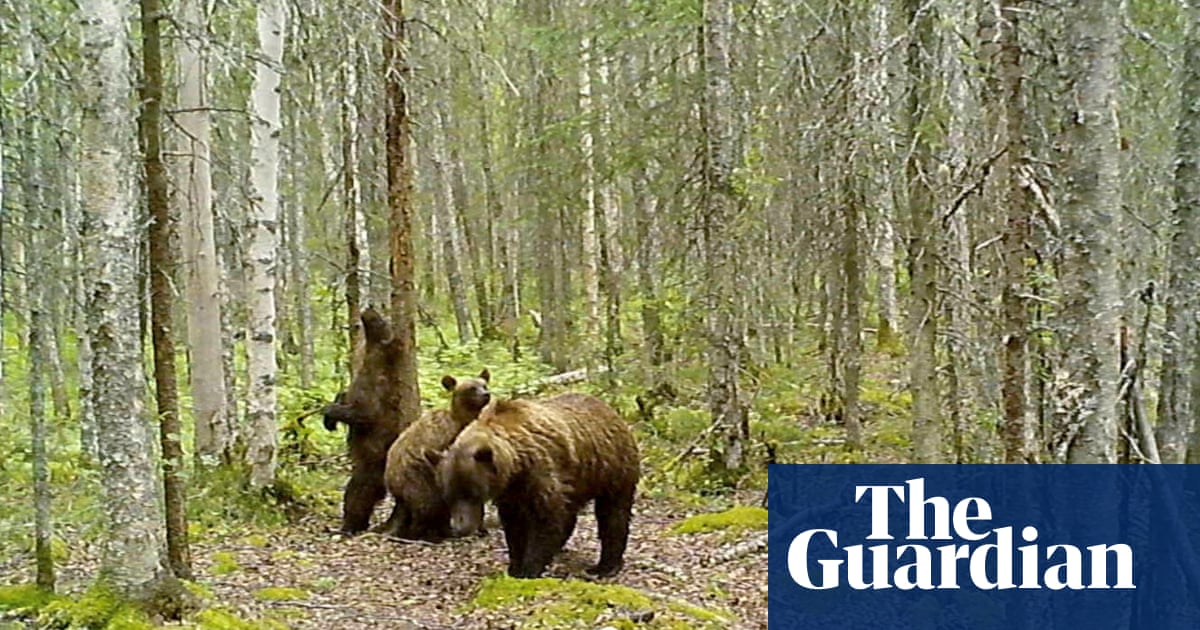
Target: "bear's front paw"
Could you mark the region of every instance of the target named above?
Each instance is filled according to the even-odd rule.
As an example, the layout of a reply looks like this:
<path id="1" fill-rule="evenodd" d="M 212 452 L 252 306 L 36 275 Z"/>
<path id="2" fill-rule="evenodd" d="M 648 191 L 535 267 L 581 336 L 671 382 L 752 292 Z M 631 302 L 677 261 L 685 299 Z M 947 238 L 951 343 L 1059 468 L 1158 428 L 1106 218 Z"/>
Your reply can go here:
<path id="1" fill-rule="evenodd" d="M 515 578 L 528 579 L 537 578 L 541 576 L 542 570 L 528 567 L 518 567 L 510 566 L 508 570 L 508 575 Z"/>

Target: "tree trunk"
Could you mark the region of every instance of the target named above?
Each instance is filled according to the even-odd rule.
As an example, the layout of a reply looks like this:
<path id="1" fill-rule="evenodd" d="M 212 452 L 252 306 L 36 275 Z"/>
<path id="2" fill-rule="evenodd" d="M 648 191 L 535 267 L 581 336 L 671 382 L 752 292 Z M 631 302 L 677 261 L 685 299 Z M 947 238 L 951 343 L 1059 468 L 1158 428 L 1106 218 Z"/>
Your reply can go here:
<path id="1" fill-rule="evenodd" d="M 494 337 L 494 319 L 489 292 L 490 265 L 483 256 L 483 250 L 480 246 L 477 224 L 468 214 L 468 194 L 464 164 L 457 148 L 458 144 L 451 135 L 448 115 L 441 118 L 443 135 L 449 147 L 448 154 L 451 181 L 451 193 L 456 227 L 455 232 L 459 237 L 459 248 L 460 260 L 466 260 L 469 275 L 474 289 L 479 316 L 479 335 L 485 339 Z"/>
<path id="2" fill-rule="evenodd" d="M 996 68 L 1001 106 L 1005 153 L 997 161 L 995 175 L 1004 188 L 1001 199 L 1006 210 L 1003 243 L 1003 371 L 1002 392 L 1004 415 L 1002 436 L 1005 463 L 1021 463 L 1027 460 L 1028 452 L 1026 441 L 1027 423 L 1026 381 L 1027 345 L 1029 318 L 1024 296 L 1029 292 L 1027 285 L 1027 266 L 1033 255 L 1030 246 L 1030 210 L 1027 187 L 1022 174 L 1027 158 L 1023 96 L 1022 51 L 1018 36 L 1021 13 L 1020 0 L 999 0 L 998 40 L 999 52 Z"/>
<path id="3" fill-rule="evenodd" d="M 248 385 L 247 416 L 249 429 L 247 459 L 250 466 L 250 482 L 253 487 L 267 487 L 275 482 L 276 446 L 276 327 L 275 312 L 276 254 L 278 243 L 279 196 L 278 190 L 280 117 L 280 85 L 286 14 L 282 0 L 262 0 L 257 7 L 257 26 L 259 49 L 251 102 L 251 208 L 250 213 L 251 237 L 248 262 L 249 332 L 247 339 L 247 371 Z"/>
<path id="4" fill-rule="evenodd" d="M 1120 211 L 1120 176 L 1115 106 L 1118 88 L 1119 22 L 1117 0 L 1096 0 L 1076 5 L 1067 13 L 1068 67 L 1068 93 L 1065 99 L 1070 113 L 1064 129 L 1062 169 L 1066 186 L 1062 216 L 1065 252 L 1062 270 L 1062 308 L 1060 313 L 1069 392 L 1065 422 L 1067 434 L 1073 436 L 1066 455 L 1070 463 L 1116 463 L 1119 359 L 1118 320 L 1120 310 L 1114 237 L 1115 222 Z"/>
<path id="5" fill-rule="evenodd" d="M 741 342 L 737 329 L 737 306 L 739 302 L 735 283 L 738 277 L 735 223 L 740 201 L 732 180 L 736 151 L 732 89 L 728 54 L 733 32 L 732 4 L 727 0 L 704 0 L 704 63 L 705 85 L 703 96 L 706 150 L 705 159 L 705 187 L 703 224 L 705 229 L 705 279 L 708 285 L 707 307 L 709 314 L 709 396 L 712 419 L 725 441 L 722 465 L 728 470 L 740 470 L 745 462 L 745 441 L 749 437 L 747 412 L 741 397 L 739 378 L 741 366 Z"/>
<path id="6" fill-rule="evenodd" d="M 931 59 L 936 49 L 932 11 L 923 0 L 905 0 L 905 20 L 914 30 L 909 40 L 907 58 L 910 84 L 907 107 L 909 144 L 912 148 L 908 154 L 905 167 L 908 186 L 910 303 L 909 307 L 910 349 L 910 389 L 913 399 L 913 427 L 912 431 L 913 463 L 935 463 L 942 459 L 942 433 L 939 390 L 936 375 L 936 358 L 938 275 L 936 258 L 938 247 L 935 229 L 935 200 L 930 181 L 934 174 L 932 123 L 925 123 L 933 105 L 937 67 Z"/>
<path id="7" fill-rule="evenodd" d="M 1188 434 L 1195 434 L 1197 427 L 1193 414 L 1200 406 L 1191 382 L 1200 382 L 1195 373 L 1200 337 L 1200 270 L 1196 264 L 1200 257 L 1200 2 L 1192 2 L 1188 11 L 1188 30 L 1182 74 L 1179 121 L 1176 130 L 1175 205 L 1169 255 L 1170 280 L 1167 295 L 1167 316 L 1161 372 L 1157 439 L 1163 463 L 1182 463 L 1194 459 L 1187 444 Z"/>
<path id="8" fill-rule="evenodd" d="M 657 241 L 656 210 L 656 199 L 649 193 L 645 168 L 641 167 L 634 175 L 633 180 L 634 197 L 637 210 L 636 220 L 637 238 L 636 261 L 637 267 L 638 287 L 642 302 L 641 310 L 642 334 L 645 347 L 644 355 L 650 366 L 659 366 L 665 361 L 665 346 L 662 325 L 661 309 L 657 292 L 655 278 L 654 254 L 660 248 Z"/>
<path id="9" fill-rule="evenodd" d="M 531 72 L 534 76 L 528 111 L 529 136 L 534 138 L 533 161 L 529 185 L 525 189 L 526 195 L 536 207 L 537 219 L 536 244 L 539 250 L 536 268 L 540 314 L 540 322 L 538 343 L 541 360 L 561 371 L 568 369 L 573 360 L 568 355 L 568 324 L 570 300 L 566 279 L 564 248 L 564 227 L 558 203 L 547 195 L 553 184 L 550 166 L 553 162 L 549 137 L 552 126 L 552 92 L 555 81 L 554 70 L 546 58 L 536 55 L 531 49 L 528 59 Z M 527 3 L 530 23 L 536 28 L 550 28 L 552 24 L 552 3 L 546 0 Z"/>
<path id="10" fill-rule="evenodd" d="M 36 282 L 30 284 L 26 297 L 30 300 L 28 314 L 29 392 L 32 470 L 34 486 L 35 528 L 34 532 L 36 568 L 36 586 L 44 591 L 53 592 L 55 585 L 55 572 L 51 544 L 52 534 L 50 472 L 46 445 L 47 431 L 46 406 L 46 360 L 51 351 L 49 347 L 47 317 L 44 307 L 45 299 L 45 288 Z M 27 270 L 31 273 L 45 274 L 47 270 L 35 236 L 38 230 L 30 229 L 29 234 L 30 244 Z M 29 159 L 31 155 L 25 154 L 23 159 Z"/>
<path id="11" fill-rule="evenodd" d="M 383 6 L 384 80 L 387 99 L 386 144 L 387 168 L 387 191 L 391 253 L 391 305 L 393 340 L 398 346 L 398 363 L 395 374 L 400 391 L 400 416 L 407 423 L 420 416 L 420 402 L 417 378 L 417 362 L 415 330 L 417 297 L 414 284 L 414 259 L 412 241 L 412 175 L 409 155 L 411 134 L 406 92 L 409 74 L 405 20 L 402 0 L 390 0 Z"/>
<path id="12" fill-rule="evenodd" d="M 362 331 L 360 317 L 365 297 L 369 295 L 370 266 L 369 239 L 366 230 L 366 222 L 362 207 L 362 196 L 359 178 L 357 154 L 358 150 L 358 48 L 354 46 L 342 67 L 344 91 L 341 106 L 341 122 L 342 134 L 344 231 L 347 244 L 346 287 L 349 369 L 351 381 L 355 367 L 353 358 L 359 345 Z"/>
<path id="13" fill-rule="evenodd" d="M 127 4 L 113 0 L 87 0 L 80 5 L 82 32 L 82 95 L 84 103 L 82 125 L 82 197 L 88 224 L 92 227 L 89 262 L 88 325 L 94 348 L 94 401 L 97 420 L 105 525 L 99 578 L 125 600 L 149 601 L 169 576 L 165 561 L 165 541 L 156 474 L 143 406 L 144 379 L 136 329 L 129 325 L 139 317 L 135 262 L 129 253 L 136 250 L 139 231 L 135 214 L 133 149 L 135 136 L 132 124 L 129 43 L 125 30 L 131 16 L 126 13 Z"/>
<path id="14" fill-rule="evenodd" d="M 583 275 L 585 314 L 584 343 L 590 347 L 599 333 L 600 319 L 599 307 L 600 295 L 599 262 L 600 256 L 596 215 L 597 184 L 596 180 L 595 145 L 593 133 L 594 115 L 591 81 L 591 38 L 585 35 L 581 40 L 580 51 L 579 104 L 582 120 L 580 142 L 580 150 L 584 163 L 583 205 L 581 215 L 581 227 L 583 258 Z M 590 356 L 586 359 L 591 362 Z"/>
<path id="15" fill-rule="evenodd" d="M 842 239 L 841 254 L 843 279 L 843 313 L 842 330 L 836 333 L 843 337 L 844 341 L 840 362 L 842 366 L 842 380 L 839 395 L 843 421 L 847 434 L 847 446 L 853 449 L 860 449 L 863 443 L 861 414 L 859 403 L 859 391 L 862 357 L 862 325 L 861 304 L 863 297 L 863 277 L 858 224 L 860 220 L 860 199 L 853 183 L 846 182 L 848 196 L 843 211 Z"/>
<path id="16" fill-rule="evenodd" d="M 181 131 L 176 180 L 179 188 L 183 254 L 187 312 L 187 345 L 191 354 L 189 362 L 195 438 L 195 455 L 198 465 L 229 463 L 233 438 L 232 410 L 226 408 L 226 385 L 222 358 L 223 344 L 216 341 L 222 339 L 220 274 L 214 235 L 210 149 L 210 119 L 207 89 L 208 23 L 203 0 L 179 0 L 177 20 L 186 36 L 179 38 L 176 51 L 180 76 L 178 104 L 181 111 L 176 118 Z"/>
<path id="17" fill-rule="evenodd" d="M 276 280 L 281 283 L 289 277 L 294 314 L 290 319 L 282 313 L 277 313 L 277 321 L 289 323 L 299 355 L 299 384 L 302 389 L 308 390 L 312 387 L 314 360 L 312 297 L 309 290 L 309 271 L 307 239 L 306 208 L 321 209 L 325 200 L 328 166 L 332 161 L 329 137 L 324 125 L 318 125 L 319 150 L 315 152 L 318 176 L 308 185 L 312 195 L 310 203 L 292 203 L 282 207 L 286 215 L 287 249 L 287 264 L 282 266 L 285 271 L 277 273 Z M 323 97 L 323 86 L 317 79 L 317 70 L 313 68 L 309 76 L 312 83 L 311 89 L 310 112 L 319 117 L 322 107 L 317 95 L 319 91 Z M 286 304 L 289 291 L 278 287 L 278 297 Z M 300 160 L 288 155 L 289 166 L 298 164 Z M 297 128 L 301 119 L 293 118 L 291 127 Z M 293 184 L 292 191 L 299 196 L 300 186 Z M 294 151 L 300 146 L 297 142 L 290 150 Z M 287 371 L 280 365 L 280 372 Z"/>
<path id="18" fill-rule="evenodd" d="M 462 251 L 454 209 L 455 201 L 451 179 L 451 166 L 447 152 L 448 140 L 444 106 L 437 106 L 436 117 L 438 127 L 434 129 L 433 162 L 437 188 L 440 192 L 439 199 L 435 211 L 439 213 L 437 224 L 440 234 L 446 274 L 446 279 L 455 317 L 459 342 L 464 344 L 470 342 L 473 337 L 466 289 L 463 278 L 461 259 Z"/>
<path id="19" fill-rule="evenodd" d="M 610 376 L 615 376 L 615 361 L 623 351 L 620 313 L 621 309 L 621 284 L 619 280 L 624 268 L 624 254 L 621 242 L 621 213 L 619 203 L 619 195 L 613 180 L 613 174 L 616 170 L 612 165 L 614 160 L 612 148 L 615 134 L 611 121 L 614 104 L 609 85 L 610 79 L 610 65 L 608 56 L 602 53 L 596 70 L 601 93 L 599 101 L 600 118 L 598 122 L 600 155 L 603 159 L 603 172 L 611 174 L 599 184 L 600 202 L 600 280 L 605 299 L 605 338 L 604 357 Z"/>
<path id="20" fill-rule="evenodd" d="M 34 552 L 36 563 L 36 586 L 44 591 L 53 592 L 55 585 L 55 572 L 51 546 L 52 531 L 50 473 L 47 451 L 47 420 L 46 416 L 48 363 L 51 352 L 50 344 L 45 279 L 49 278 L 50 266 L 44 249 L 50 245 L 40 236 L 46 231 L 41 218 L 48 209 L 43 207 L 39 181 L 38 117 L 31 114 L 37 110 L 37 65 L 31 16 L 26 15 L 21 21 L 21 60 L 23 84 L 19 103 L 27 114 L 21 126 L 21 166 L 22 196 L 27 240 L 26 272 L 29 277 L 42 280 L 28 283 L 27 292 L 28 342 L 26 346 L 29 360 L 28 373 L 31 450 L 34 488 Z"/>
<path id="21" fill-rule="evenodd" d="M 483 178 L 485 210 L 485 233 L 486 249 L 489 253 L 488 268 L 489 287 L 494 276 L 491 272 L 497 266 L 501 267 L 500 277 L 504 287 L 490 293 L 495 296 L 496 304 L 491 310 L 492 321 L 480 331 L 484 337 L 493 336 L 498 332 L 497 328 L 515 330 L 515 326 L 510 326 L 506 321 L 514 324 L 517 317 L 516 300 L 509 268 L 509 246 L 504 218 L 505 212 L 501 203 L 501 197 L 495 181 L 490 118 L 485 73 L 480 69 L 474 71 L 475 92 L 480 104 L 477 110 L 480 146 L 480 167 Z M 481 39 L 481 54 L 486 51 Z"/>
<path id="22" fill-rule="evenodd" d="M 175 347 L 173 317 L 173 276 L 177 261 L 174 249 L 174 228 L 168 200 L 169 185 L 162 159 L 162 121 L 163 73 L 161 53 L 160 22 L 165 16 L 159 0 L 140 0 L 143 44 L 142 134 L 144 145 L 144 166 L 148 208 L 151 218 L 148 237 L 149 243 L 151 330 L 153 339 L 155 395 L 162 449 L 166 539 L 169 565 L 176 576 L 185 579 L 192 578 L 185 505 L 186 487 L 183 476 L 183 457 L 175 365 Z"/>

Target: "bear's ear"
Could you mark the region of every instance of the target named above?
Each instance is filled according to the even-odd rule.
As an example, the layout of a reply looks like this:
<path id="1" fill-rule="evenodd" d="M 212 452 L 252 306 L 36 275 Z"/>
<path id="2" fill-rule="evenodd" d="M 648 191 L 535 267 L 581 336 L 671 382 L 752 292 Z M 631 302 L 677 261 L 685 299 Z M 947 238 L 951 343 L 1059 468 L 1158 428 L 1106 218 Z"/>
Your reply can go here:
<path id="1" fill-rule="evenodd" d="M 485 447 L 475 451 L 474 458 L 478 463 L 491 464 L 493 461 L 493 450 L 489 447 Z"/>
<path id="2" fill-rule="evenodd" d="M 454 377 L 449 375 L 444 375 L 441 381 L 442 386 L 448 391 L 453 391 L 457 385 L 457 381 Z"/>
<path id="3" fill-rule="evenodd" d="M 444 453 L 441 451 L 429 449 L 425 451 L 425 458 L 430 465 L 436 468 L 440 463 L 443 457 Z"/>
<path id="4" fill-rule="evenodd" d="M 490 381 L 490 374 L 489 370 L 485 368 L 479 375 L 478 377 L 486 383 Z"/>

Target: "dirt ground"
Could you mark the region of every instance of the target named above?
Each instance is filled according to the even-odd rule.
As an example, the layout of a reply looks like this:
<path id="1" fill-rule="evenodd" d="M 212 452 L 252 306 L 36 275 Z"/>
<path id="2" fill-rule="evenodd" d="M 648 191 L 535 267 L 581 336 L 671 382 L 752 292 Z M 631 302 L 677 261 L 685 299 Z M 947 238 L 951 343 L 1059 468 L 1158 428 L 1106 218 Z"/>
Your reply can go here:
<path id="1" fill-rule="evenodd" d="M 467 606 L 485 578 L 503 572 L 507 559 L 502 532 L 491 517 L 489 535 L 434 545 L 396 542 L 372 534 L 344 540 L 327 532 L 330 522 L 304 521 L 268 537 L 252 536 L 193 546 L 198 581 L 209 586 L 219 602 L 243 617 L 277 617 L 297 629 L 440 628 L 517 628 L 528 616 L 530 609 L 473 609 Z M 666 601 L 692 604 L 731 615 L 731 628 L 767 628 L 767 567 L 765 546 L 746 541 L 761 537 L 761 531 L 731 539 L 728 533 L 668 535 L 666 529 L 689 514 L 642 500 L 638 507 L 623 572 L 606 582 L 628 586 Z M 549 570 L 549 576 L 588 579 L 583 570 L 599 556 L 593 516 L 582 515 L 574 536 Z M 261 601 L 255 594 L 266 587 L 290 587 L 304 590 L 308 595 L 300 601 Z M 219 560 L 228 564 L 232 556 L 238 568 L 221 570 Z M 580 619 L 581 627 L 605 626 Z"/>

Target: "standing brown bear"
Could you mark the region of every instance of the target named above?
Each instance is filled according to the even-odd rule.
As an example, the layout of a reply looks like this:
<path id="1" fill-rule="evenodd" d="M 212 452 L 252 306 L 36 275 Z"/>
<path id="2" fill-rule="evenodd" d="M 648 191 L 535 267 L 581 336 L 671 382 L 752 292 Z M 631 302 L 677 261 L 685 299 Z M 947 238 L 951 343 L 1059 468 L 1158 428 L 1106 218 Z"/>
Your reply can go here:
<path id="1" fill-rule="evenodd" d="M 567 393 L 539 401 L 524 400 L 498 401 L 458 436 L 446 453 L 439 458 L 438 479 L 451 510 L 451 528 L 458 536 L 477 529 L 483 503 L 491 499 L 497 505 L 509 553 L 508 574 L 514 577 L 530 578 L 539 576 L 572 535 L 579 510 L 594 499 L 601 547 L 600 561 L 588 572 L 602 576 L 615 575 L 622 567 L 635 491 L 639 476 L 639 458 L 635 439 L 623 419 L 606 403 L 590 395 Z"/>
<path id="2" fill-rule="evenodd" d="M 400 397 L 397 372 L 399 345 L 393 338 L 388 321 L 375 310 L 368 308 L 361 313 L 364 337 L 364 345 L 354 378 L 348 389 L 324 409 L 324 426 L 332 432 L 340 422 L 348 427 L 347 441 L 352 467 L 351 477 L 344 490 L 343 517 L 340 532 L 354 534 L 367 530 L 374 506 L 386 496 L 384 476 L 388 450 L 405 425 L 400 413 Z"/>
<path id="3" fill-rule="evenodd" d="M 380 528 L 381 532 L 395 537 L 436 541 L 450 536 L 450 512 L 437 483 L 435 465 L 428 455 L 447 448 L 467 425 L 477 418 L 492 398 L 488 389 L 490 374 L 485 368 L 478 377 L 458 380 L 448 375 L 443 377 L 442 386 L 451 393 L 450 410 L 427 411 L 415 422 L 403 431 L 389 449 L 384 483 L 396 502 L 391 516 Z"/>

